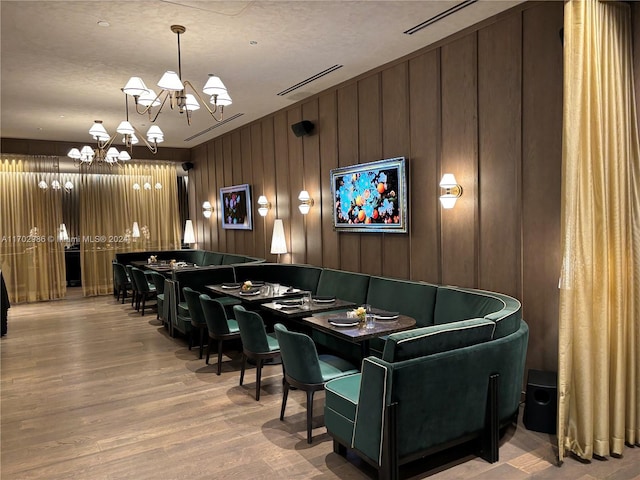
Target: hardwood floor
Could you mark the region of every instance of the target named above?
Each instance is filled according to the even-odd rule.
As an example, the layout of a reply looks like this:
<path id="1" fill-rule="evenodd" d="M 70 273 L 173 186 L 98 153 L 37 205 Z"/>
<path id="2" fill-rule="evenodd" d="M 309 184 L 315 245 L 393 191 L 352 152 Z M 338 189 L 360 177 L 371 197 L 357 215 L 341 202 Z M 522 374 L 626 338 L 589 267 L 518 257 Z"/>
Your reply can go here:
<path id="1" fill-rule="evenodd" d="M 240 364 L 238 352 L 230 352 L 232 359 L 225 356 L 222 376 L 215 375 L 215 365 L 206 366 L 182 339 L 170 338 L 151 313 L 142 317 L 127 304 L 118 304 L 112 296 L 81 298 L 77 289 L 70 289 L 66 300 L 13 306 L 9 311 L 9 333 L 1 341 L 1 479 L 8 479 L 200 479 L 293 479 L 324 478 L 359 479 L 375 478 L 375 471 L 350 453 L 347 460 L 333 453 L 322 419 L 323 394 L 316 395 L 313 445 L 306 444 L 304 394 L 291 391 L 284 423 L 278 420 L 281 397 L 281 366 L 267 366 L 263 371 L 261 402 L 254 401 L 255 369 L 248 370 L 243 388 L 238 385 Z M 403 478 L 542 479 L 640 479 L 640 448 L 627 448 L 624 458 L 583 464 L 569 458 L 560 468 L 555 465 L 554 437 L 526 430 L 520 425 L 509 430 L 501 442 L 499 463 L 488 464 L 461 447 L 402 469 Z"/>

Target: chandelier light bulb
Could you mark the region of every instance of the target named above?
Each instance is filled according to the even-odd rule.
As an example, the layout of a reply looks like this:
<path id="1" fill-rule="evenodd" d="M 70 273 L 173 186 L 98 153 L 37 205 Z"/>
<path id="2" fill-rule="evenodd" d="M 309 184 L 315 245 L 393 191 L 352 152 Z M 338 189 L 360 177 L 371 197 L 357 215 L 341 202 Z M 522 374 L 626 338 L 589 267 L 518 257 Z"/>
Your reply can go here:
<path id="1" fill-rule="evenodd" d="M 117 157 L 119 161 L 127 161 L 131 159 L 131 157 L 127 151 L 125 150 L 124 150 L 119 153 L 118 157 Z"/>
<path id="2" fill-rule="evenodd" d="M 77 148 L 73 148 L 68 152 L 67 156 L 75 160 L 81 158 L 81 154 L 79 149 Z"/>
<path id="3" fill-rule="evenodd" d="M 146 135 L 149 142 L 161 143 L 164 139 L 164 135 L 162 131 L 159 126 L 155 125 L 152 125 L 148 130 Z"/>

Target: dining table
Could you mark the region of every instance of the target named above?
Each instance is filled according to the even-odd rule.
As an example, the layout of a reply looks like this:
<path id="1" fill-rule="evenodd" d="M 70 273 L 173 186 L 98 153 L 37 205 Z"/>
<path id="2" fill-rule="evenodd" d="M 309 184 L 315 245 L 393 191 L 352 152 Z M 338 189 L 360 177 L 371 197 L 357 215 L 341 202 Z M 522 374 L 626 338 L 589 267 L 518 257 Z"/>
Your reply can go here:
<path id="1" fill-rule="evenodd" d="M 263 282 L 254 281 L 249 289 L 243 289 L 243 283 L 226 283 L 210 285 L 205 285 L 205 288 L 218 295 L 227 296 L 236 298 L 249 305 L 259 305 L 281 299 L 290 299 L 303 296 L 308 293 L 303 290 L 288 286 L 271 284 Z"/>
<path id="2" fill-rule="evenodd" d="M 330 311 L 303 317 L 299 319 L 302 324 L 313 329 L 321 331 L 352 343 L 360 344 L 362 359 L 370 355 L 370 340 L 379 337 L 386 336 L 393 333 L 411 329 L 415 327 L 416 323 L 416 319 L 396 312 L 391 313 L 389 316 L 381 315 L 376 319 L 370 328 L 364 323 L 355 318 L 349 319 L 344 312 L 335 312 Z"/>
<path id="3" fill-rule="evenodd" d="M 311 295 L 311 298 L 305 301 L 304 297 L 279 299 L 264 303 L 260 306 L 265 310 L 280 317 L 287 319 L 296 319 L 323 312 L 350 309 L 357 305 L 353 302 L 344 300 L 337 298 L 326 298 Z"/>

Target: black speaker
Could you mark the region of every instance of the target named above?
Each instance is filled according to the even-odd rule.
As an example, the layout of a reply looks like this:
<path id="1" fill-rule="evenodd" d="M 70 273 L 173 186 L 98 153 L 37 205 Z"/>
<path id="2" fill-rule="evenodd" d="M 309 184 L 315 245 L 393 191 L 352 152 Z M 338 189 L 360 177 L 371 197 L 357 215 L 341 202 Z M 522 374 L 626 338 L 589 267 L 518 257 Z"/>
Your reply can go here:
<path id="1" fill-rule="evenodd" d="M 556 434 L 557 408 L 557 373 L 553 372 L 536 370 L 529 370 L 527 381 L 525 405 L 523 420 L 525 427 L 530 430 L 552 434 Z"/>
<path id="2" fill-rule="evenodd" d="M 311 121 L 303 120 L 302 122 L 296 123 L 291 125 L 291 128 L 296 137 L 299 137 L 310 134 L 314 130 L 314 125 Z"/>
<path id="3" fill-rule="evenodd" d="M 182 163 L 182 168 L 186 171 L 188 171 L 194 167 L 194 164 L 190 162 L 186 162 Z"/>

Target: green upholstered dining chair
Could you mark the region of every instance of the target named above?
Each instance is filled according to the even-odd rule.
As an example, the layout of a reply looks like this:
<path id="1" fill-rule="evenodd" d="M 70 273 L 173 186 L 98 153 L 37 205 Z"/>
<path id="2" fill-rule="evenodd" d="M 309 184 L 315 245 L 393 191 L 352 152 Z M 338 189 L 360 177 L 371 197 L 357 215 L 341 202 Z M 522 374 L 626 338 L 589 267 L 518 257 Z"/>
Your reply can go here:
<path id="1" fill-rule="evenodd" d="M 236 320 L 238 324 L 243 347 L 243 353 L 240 380 L 239 384 L 243 386 L 243 382 L 247 359 L 251 359 L 256 361 L 256 401 L 260 400 L 261 372 L 265 360 L 280 358 L 280 351 L 277 339 L 273 335 L 268 335 L 262 318 L 258 313 L 246 310 L 241 306 L 234 306 L 233 308 Z"/>
<path id="2" fill-rule="evenodd" d="M 199 296 L 207 327 L 209 338 L 206 351 L 206 364 L 209 364 L 211 345 L 213 341 L 217 341 L 217 375 L 221 375 L 223 344 L 225 341 L 240 340 L 240 332 L 238 322 L 234 319 L 228 318 L 226 309 L 222 302 L 217 299 L 213 299 L 205 294 Z"/>
<path id="3" fill-rule="evenodd" d="M 128 291 L 132 289 L 132 283 L 130 278 L 124 265 L 120 263 L 114 262 L 113 264 L 115 288 L 117 292 L 117 300 L 120 300 L 120 295 L 122 295 L 122 304 L 124 304 Z M 132 294 L 133 297 L 133 291 Z"/>
<path id="4" fill-rule="evenodd" d="M 149 280 L 146 273 L 142 270 L 133 266 L 131 269 L 132 274 L 132 278 L 135 284 L 137 291 L 136 310 L 141 309 L 141 315 L 144 316 L 146 301 L 149 299 L 155 298 L 156 294 L 156 287 Z"/>
<path id="5" fill-rule="evenodd" d="M 207 325 L 200 300 L 201 293 L 192 289 L 189 287 L 184 287 L 182 290 L 189 311 L 189 315 L 191 319 L 192 331 L 193 334 L 197 333 L 199 336 L 199 358 L 202 359 L 204 346 L 204 334 L 207 329 Z"/>
<path id="6" fill-rule="evenodd" d="M 307 334 L 290 331 L 283 325 L 278 323 L 274 328 L 281 351 L 284 373 L 283 397 L 280 417 L 283 421 L 289 389 L 293 387 L 306 392 L 307 416 L 307 443 L 312 443 L 312 420 L 313 396 L 316 391 L 324 390 L 325 383 L 333 379 L 359 372 L 357 368 L 346 360 L 333 355 L 326 354 L 318 355 L 314 342 Z"/>
<path id="7" fill-rule="evenodd" d="M 133 274 L 132 269 L 135 268 L 131 265 L 126 265 L 125 267 L 127 274 L 127 275 L 131 282 L 132 288 L 132 299 L 131 306 L 137 309 L 138 292 L 135 280 L 133 276 Z"/>
<path id="8" fill-rule="evenodd" d="M 162 320 L 164 324 L 167 321 L 164 317 L 164 292 L 165 276 L 157 272 L 151 272 L 150 276 L 153 283 L 156 289 L 157 309 L 157 318 Z"/>

